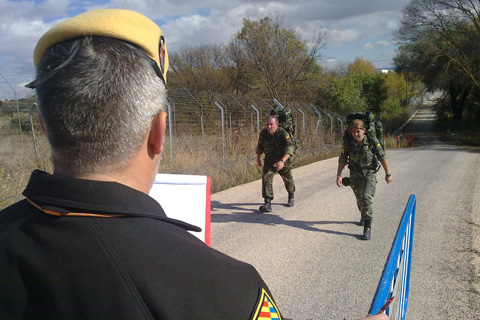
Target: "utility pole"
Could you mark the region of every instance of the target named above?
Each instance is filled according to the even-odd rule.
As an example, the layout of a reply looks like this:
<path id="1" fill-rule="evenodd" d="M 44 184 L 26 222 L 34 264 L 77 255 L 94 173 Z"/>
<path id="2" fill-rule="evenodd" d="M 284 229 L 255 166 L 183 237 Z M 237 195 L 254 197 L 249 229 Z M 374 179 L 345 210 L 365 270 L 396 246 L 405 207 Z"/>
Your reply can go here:
<path id="1" fill-rule="evenodd" d="M 408 106 L 408 72 L 405 73 L 406 90 L 406 106 Z"/>

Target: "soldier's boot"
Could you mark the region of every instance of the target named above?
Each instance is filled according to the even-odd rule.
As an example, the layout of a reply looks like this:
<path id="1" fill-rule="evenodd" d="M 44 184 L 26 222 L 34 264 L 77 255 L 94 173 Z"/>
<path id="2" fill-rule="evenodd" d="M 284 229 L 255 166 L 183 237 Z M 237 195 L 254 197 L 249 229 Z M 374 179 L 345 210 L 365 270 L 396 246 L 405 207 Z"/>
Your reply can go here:
<path id="1" fill-rule="evenodd" d="M 371 226 L 372 220 L 370 219 L 366 220 L 364 220 L 364 224 L 363 239 L 366 240 L 370 240 L 371 238 Z"/>
<path id="2" fill-rule="evenodd" d="M 266 197 L 264 205 L 260 206 L 259 209 L 260 211 L 265 212 L 270 212 L 272 211 L 271 204 L 271 199 L 267 198 Z"/>
<path id="3" fill-rule="evenodd" d="M 293 194 L 289 194 L 288 199 L 288 201 L 287 206 L 289 207 L 293 207 L 294 205 L 294 196 Z"/>

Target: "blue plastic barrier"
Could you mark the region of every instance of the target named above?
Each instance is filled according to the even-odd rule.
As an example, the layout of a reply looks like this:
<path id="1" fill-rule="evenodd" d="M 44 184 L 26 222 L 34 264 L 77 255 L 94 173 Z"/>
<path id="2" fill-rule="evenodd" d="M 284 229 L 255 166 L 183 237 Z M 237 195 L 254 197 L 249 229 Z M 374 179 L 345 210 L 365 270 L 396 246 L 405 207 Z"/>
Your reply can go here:
<path id="1" fill-rule="evenodd" d="M 412 253 L 416 204 L 416 199 L 415 195 L 411 195 L 406 206 L 383 271 L 374 297 L 368 314 L 377 314 L 384 304 L 393 296 L 394 298 L 393 302 L 386 310 L 386 314 L 393 320 L 401 320 L 405 319 L 409 295 L 409 287 Z"/>

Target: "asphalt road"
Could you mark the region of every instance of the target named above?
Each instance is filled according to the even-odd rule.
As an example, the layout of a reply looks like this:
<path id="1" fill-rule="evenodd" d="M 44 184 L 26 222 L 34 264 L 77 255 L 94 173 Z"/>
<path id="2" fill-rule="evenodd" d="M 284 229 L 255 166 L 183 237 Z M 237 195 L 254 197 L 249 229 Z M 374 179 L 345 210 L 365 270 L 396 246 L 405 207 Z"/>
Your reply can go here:
<path id="1" fill-rule="evenodd" d="M 293 170 L 297 188 L 294 208 L 285 207 L 287 195 L 280 177 L 275 176 L 273 212 L 259 215 L 258 207 L 262 204 L 260 180 L 212 195 L 212 247 L 255 266 L 269 286 L 285 319 L 355 319 L 365 315 L 368 311 L 400 220 L 410 195 L 415 193 L 417 202 L 409 301 L 406 319 L 480 319 L 479 271 L 475 267 L 479 257 L 478 235 L 480 231 L 480 155 L 479 151 L 441 143 L 431 130 L 432 112 L 425 106 L 404 130 L 415 136 L 414 148 L 388 149 L 387 154 L 393 178 L 392 184 L 385 184 L 383 169 L 378 174 L 377 194 L 374 200 L 374 216 L 371 241 L 361 240 L 362 228 L 356 224 L 360 217 L 352 190 L 347 187 L 338 188 L 335 184 L 337 157 Z"/>

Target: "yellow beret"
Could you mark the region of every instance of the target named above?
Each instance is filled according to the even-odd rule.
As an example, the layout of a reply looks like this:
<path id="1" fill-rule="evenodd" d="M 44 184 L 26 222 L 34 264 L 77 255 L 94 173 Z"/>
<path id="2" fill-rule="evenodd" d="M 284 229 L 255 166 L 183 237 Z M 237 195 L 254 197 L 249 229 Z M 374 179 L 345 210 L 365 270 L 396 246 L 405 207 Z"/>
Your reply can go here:
<path id="1" fill-rule="evenodd" d="M 43 56 L 47 49 L 58 43 L 74 38 L 93 35 L 113 38 L 125 41 L 135 45 L 144 51 L 148 56 L 154 60 L 160 69 L 163 76 L 164 81 L 166 81 L 166 75 L 169 65 L 166 47 L 162 31 L 154 22 L 145 16 L 137 12 L 123 9 L 99 9 L 83 13 L 59 23 L 46 32 L 39 40 L 35 48 L 33 58 L 35 67 Z"/>

